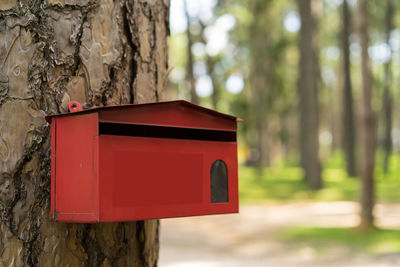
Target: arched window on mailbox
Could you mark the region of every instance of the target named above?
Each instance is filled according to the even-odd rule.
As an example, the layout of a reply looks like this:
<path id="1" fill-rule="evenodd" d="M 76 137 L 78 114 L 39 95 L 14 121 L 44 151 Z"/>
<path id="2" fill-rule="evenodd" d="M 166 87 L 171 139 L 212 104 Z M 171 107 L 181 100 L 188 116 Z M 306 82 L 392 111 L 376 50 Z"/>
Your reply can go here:
<path id="1" fill-rule="evenodd" d="M 226 165 L 223 160 L 217 160 L 215 161 L 214 161 L 211 167 L 210 173 L 211 183 L 210 181 L 211 189 L 211 202 L 214 203 L 223 203 L 228 202 L 228 198 L 229 193 L 228 188 L 228 173 Z"/>
<path id="2" fill-rule="evenodd" d="M 204 108 L 185 101 L 175 101 L 144 104 L 103 107 L 63 114 L 47 116 L 46 118 L 51 124 L 52 173 L 51 186 L 51 214 L 56 221 L 69 222 L 99 222 L 124 221 L 238 212 L 238 186 L 236 128 L 237 121 L 235 117 Z"/>

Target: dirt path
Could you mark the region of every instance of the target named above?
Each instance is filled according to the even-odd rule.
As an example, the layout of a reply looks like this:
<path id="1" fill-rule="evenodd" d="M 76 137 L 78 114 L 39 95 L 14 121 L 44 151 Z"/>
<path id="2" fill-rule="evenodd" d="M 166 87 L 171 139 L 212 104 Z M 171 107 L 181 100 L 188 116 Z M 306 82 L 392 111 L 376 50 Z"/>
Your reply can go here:
<path id="1" fill-rule="evenodd" d="M 197 267 L 276 266 L 386 266 L 400 266 L 400 254 L 375 256 L 353 251 L 340 246 L 329 247 L 329 253 L 320 254 L 310 247 L 283 241 L 276 237 L 276 230 L 284 227 L 295 226 L 355 227 L 358 223 L 358 204 L 351 202 L 309 202 L 272 205 L 242 205 L 239 214 L 170 219 L 161 220 L 161 236 L 160 267 Z M 380 228 L 400 228 L 400 204 L 394 205 L 377 205 L 376 209 L 377 223 Z"/>

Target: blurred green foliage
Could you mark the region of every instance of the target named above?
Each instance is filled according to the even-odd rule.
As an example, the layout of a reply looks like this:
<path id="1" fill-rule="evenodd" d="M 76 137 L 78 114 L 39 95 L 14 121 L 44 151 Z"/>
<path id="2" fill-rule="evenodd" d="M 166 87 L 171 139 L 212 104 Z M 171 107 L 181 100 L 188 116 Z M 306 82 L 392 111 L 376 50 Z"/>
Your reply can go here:
<path id="1" fill-rule="evenodd" d="M 331 157 L 325 160 L 325 164 L 323 170 L 323 177 L 325 185 L 324 189 L 315 192 L 309 189 L 306 182 L 303 179 L 303 173 L 301 168 L 297 167 L 290 161 L 286 161 L 273 167 L 268 167 L 261 170 L 257 168 L 245 166 L 240 166 L 239 171 L 239 191 L 241 203 L 260 203 L 271 202 L 294 201 L 357 201 L 359 197 L 359 183 L 358 178 L 348 178 L 344 166 L 344 160 L 341 153 L 334 153 Z M 388 174 L 384 174 L 380 164 L 378 164 L 375 170 L 377 197 L 377 202 L 389 203 L 400 202 L 400 154 L 394 154 L 390 160 L 390 166 Z M 377 162 L 381 161 L 382 153 L 378 150 L 377 157 Z"/>
<path id="2" fill-rule="evenodd" d="M 382 229 L 373 229 L 366 231 L 360 231 L 356 229 L 346 228 L 333 228 L 311 227 L 293 227 L 284 229 L 279 232 L 279 236 L 286 241 L 297 242 L 304 246 L 310 246 L 318 252 L 322 254 L 325 250 L 329 251 L 330 246 L 335 245 L 344 245 L 348 248 L 374 254 L 381 254 L 394 253 L 400 251 L 400 230 Z"/>
<path id="3" fill-rule="evenodd" d="M 358 178 L 348 178 L 344 166 L 344 158 L 342 153 L 337 152 L 325 160 L 323 175 L 325 188 L 316 192 L 311 191 L 302 177 L 302 169 L 295 166 L 295 160 L 283 162 L 276 166 L 260 170 L 254 167 L 240 166 L 239 173 L 239 184 L 240 202 L 245 204 L 308 201 L 357 201 L 359 197 L 359 183 Z M 374 229 L 363 231 L 353 228 L 294 226 L 278 230 L 276 236 L 283 241 L 302 247 L 311 247 L 317 254 L 331 253 L 334 246 L 343 246 L 350 251 L 360 251 L 370 254 L 379 254 L 398 253 L 400 249 L 400 230 L 392 229 Z M 389 172 L 385 175 L 380 164 L 375 168 L 377 202 L 384 203 L 393 203 L 400 202 L 400 154 L 391 155 Z M 382 151 L 378 151 L 376 159 L 378 163 L 384 158 Z"/>

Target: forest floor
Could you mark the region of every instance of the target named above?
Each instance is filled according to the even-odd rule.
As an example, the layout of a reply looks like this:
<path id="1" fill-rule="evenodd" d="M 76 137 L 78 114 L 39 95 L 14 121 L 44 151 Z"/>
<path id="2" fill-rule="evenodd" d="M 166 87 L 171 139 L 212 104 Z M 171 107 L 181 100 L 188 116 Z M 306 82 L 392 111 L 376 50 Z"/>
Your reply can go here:
<path id="1" fill-rule="evenodd" d="M 239 214 L 205 216 L 161 220 L 161 242 L 159 267 L 232 267 L 247 266 L 251 267 L 266 266 L 371 266 L 400 266 L 400 204 L 378 204 L 375 210 L 377 225 L 381 230 L 375 230 L 369 233 L 360 233 L 353 229 L 358 223 L 358 204 L 350 201 L 339 201 L 335 202 L 295 202 L 276 204 L 241 205 Z"/>

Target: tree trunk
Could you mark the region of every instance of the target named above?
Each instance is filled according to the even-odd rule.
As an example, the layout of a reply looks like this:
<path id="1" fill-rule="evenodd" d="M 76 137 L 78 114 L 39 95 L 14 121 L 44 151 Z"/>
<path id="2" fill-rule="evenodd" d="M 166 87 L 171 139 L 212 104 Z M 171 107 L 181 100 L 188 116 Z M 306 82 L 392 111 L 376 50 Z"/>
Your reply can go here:
<path id="1" fill-rule="evenodd" d="M 385 65 L 385 71 L 384 88 L 382 110 L 384 122 L 384 136 L 383 140 L 384 154 L 384 158 L 383 167 L 384 173 L 388 173 L 388 168 L 390 155 L 392 151 L 392 140 L 391 136 L 392 126 L 392 105 L 391 86 L 392 82 L 391 57 Z M 390 34 L 393 28 L 394 9 L 392 0 L 387 0 L 386 19 L 386 42 L 389 48 L 392 50 L 390 40 Z"/>
<path id="2" fill-rule="evenodd" d="M 351 18 L 350 12 L 348 6 L 347 0 L 344 0 L 342 9 L 343 13 L 342 45 L 343 55 L 343 68 L 344 76 L 343 99 L 342 122 L 343 148 L 345 153 L 347 174 L 351 177 L 355 177 L 356 175 L 355 146 L 355 130 L 354 121 L 353 98 L 351 79 L 350 57 L 349 44 L 349 39 L 351 27 Z"/>
<path id="3" fill-rule="evenodd" d="M 69 100 L 77 100 L 87 108 L 97 106 L 158 101 L 166 82 L 167 70 L 168 1 L 142 0 L 49 0 L 45 1 L 33 0 L 9 0 L 0 2 L 0 237 L 0 266 L 157 266 L 159 243 L 159 220 L 131 222 L 88 224 L 56 223 L 50 219 L 50 149 L 49 126 L 44 119 L 45 114 L 66 112 Z"/>
<path id="4" fill-rule="evenodd" d="M 369 39 L 368 34 L 368 21 L 369 17 L 367 0 L 359 0 L 358 3 L 359 23 L 360 21 L 359 29 L 362 63 L 362 93 L 361 118 L 360 147 L 360 164 L 361 192 L 361 219 L 360 228 L 365 229 L 372 228 L 374 221 L 373 213 L 374 201 L 374 179 L 373 175 L 375 152 L 375 115 L 371 105 L 372 95 L 372 89 L 373 79 L 368 51 L 368 43 Z"/>
<path id="5" fill-rule="evenodd" d="M 316 51 L 317 51 L 315 28 L 315 21 L 311 7 L 311 0 L 297 0 L 302 25 L 299 40 L 299 50 L 300 54 L 299 71 L 298 88 L 300 119 L 300 150 L 301 164 L 304 170 L 306 179 L 313 190 L 322 188 L 321 170 L 319 156 L 318 129 L 318 78 L 319 72 L 318 68 Z"/>
<path id="6" fill-rule="evenodd" d="M 217 78 L 214 72 L 215 70 L 216 61 L 212 56 L 208 55 L 206 57 L 207 68 L 207 72 L 212 81 L 213 91 L 211 96 L 212 104 L 213 109 L 218 110 L 218 104 L 219 104 L 221 89 L 220 91 L 219 85 L 217 81 Z"/>
<path id="7" fill-rule="evenodd" d="M 214 57 L 206 53 L 205 58 L 206 68 L 206 72 L 209 77 L 210 77 L 212 84 L 212 88 L 213 90 L 211 96 L 211 101 L 212 107 L 214 110 L 218 110 L 218 104 L 220 97 L 220 91 L 219 85 L 217 81 L 216 76 L 214 72 L 215 70 L 215 66 L 218 60 Z M 199 34 L 199 38 L 202 43 L 206 46 L 207 42 L 204 36 L 205 36 L 206 25 L 199 19 L 198 20 L 199 25 L 200 23 L 201 29 L 201 30 Z"/>
<path id="8" fill-rule="evenodd" d="M 190 86 L 190 90 L 191 102 L 195 104 L 198 104 L 198 97 L 195 88 L 196 82 L 193 69 L 194 63 L 194 61 L 192 51 L 193 39 L 192 35 L 190 31 L 191 24 L 191 20 L 187 9 L 187 1 L 189 0 L 184 0 L 185 18 L 186 16 L 187 26 L 186 34 L 187 38 L 187 78 L 189 82 Z"/>
<path id="9" fill-rule="evenodd" d="M 265 27 L 266 24 L 265 17 L 268 14 L 270 1 L 257 0 L 252 2 L 251 10 L 254 17 L 248 33 L 249 35 L 248 39 L 249 41 L 251 61 L 250 81 L 251 95 L 250 99 L 251 113 L 253 114 L 252 127 L 255 131 L 251 143 L 252 150 L 257 152 L 259 158 L 255 158 L 255 164 L 260 168 L 269 164 L 269 158 L 267 138 L 267 122 L 269 106 L 266 100 L 271 88 L 270 80 L 271 74 L 270 56 L 268 51 L 269 41 L 270 43 L 269 36 L 268 27 Z"/>

